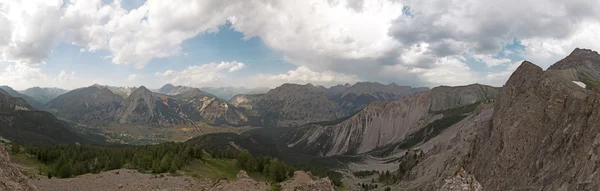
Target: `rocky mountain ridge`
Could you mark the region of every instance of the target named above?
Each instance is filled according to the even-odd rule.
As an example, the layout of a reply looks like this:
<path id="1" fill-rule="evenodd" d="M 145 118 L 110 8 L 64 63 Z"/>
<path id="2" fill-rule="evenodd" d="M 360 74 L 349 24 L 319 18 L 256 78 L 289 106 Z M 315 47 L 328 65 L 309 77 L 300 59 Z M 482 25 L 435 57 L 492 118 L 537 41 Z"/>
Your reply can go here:
<path id="1" fill-rule="evenodd" d="M 273 127 L 281 127 L 300 126 L 307 123 L 333 120 L 345 117 L 354 114 L 369 103 L 378 100 L 395 100 L 428 89 L 426 88 L 413 88 L 406 86 L 398 86 L 394 84 L 384 85 L 377 83 L 365 82 L 361 82 L 354 85 L 344 85 L 334 86 L 328 89 L 322 86 L 315 86 L 311 84 L 302 85 L 294 84 L 284 84 L 271 90 L 265 94 L 247 95 L 237 95 L 228 101 L 236 106 L 254 110 L 266 126 Z"/>
<path id="2" fill-rule="evenodd" d="M 385 146 L 400 147 L 407 147 L 424 141 L 435 136 L 446 127 L 459 121 L 475 109 L 478 104 L 482 103 L 493 102 L 499 90 L 493 87 L 476 84 L 467 86 L 453 87 L 436 87 L 429 91 L 418 93 L 412 96 L 393 101 L 376 101 L 368 105 L 359 112 L 350 117 L 333 121 L 329 121 L 307 124 L 289 133 L 290 139 L 288 147 L 324 156 L 330 156 L 348 154 L 363 154 Z"/>
<path id="3" fill-rule="evenodd" d="M 519 66 L 499 92 L 495 102 L 479 106 L 465 118 L 449 127 L 439 135 L 413 148 L 423 149 L 425 154 L 420 162 L 415 163 L 395 187 L 402 188 L 417 188 L 421 190 L 437 190 L 441 185 L 445 189 L 451 186 L 456 190 L 471 186 L 488 190 L 596 190 L 600 188 L 598 172 L 600 130 L 596 128 L 600 121 L 600 89 L 596 87 L 583 87 L 575 82 L 573 77 L 589 76 L 600 71 L 595 69 L 600 63 L 596 58 L 600 58 L 595 51 L 576 49 L 574 52 L 545 71 L 531 62 L 525 61 Z M 461 175 L 463 168 L 472 175 Z M 402 154 L 402 150 L 391 153 Z M 592 83 L 598 82 L 590 77 Z M 481 183 L 479 187 L 475 182 Z"/>
<path id="4" fill-rule="evenodd" d="M 115 119 L 116 113 L 120 106 L 120 104 L 123 99 L 122 97 L 114 93 L 105 86 L 94 85 L 92 86 L 76 89 L 59 96 L 47 103 L 49 110 L 59 116 L 71 120 L 81 122 L 102 121 Z"/>

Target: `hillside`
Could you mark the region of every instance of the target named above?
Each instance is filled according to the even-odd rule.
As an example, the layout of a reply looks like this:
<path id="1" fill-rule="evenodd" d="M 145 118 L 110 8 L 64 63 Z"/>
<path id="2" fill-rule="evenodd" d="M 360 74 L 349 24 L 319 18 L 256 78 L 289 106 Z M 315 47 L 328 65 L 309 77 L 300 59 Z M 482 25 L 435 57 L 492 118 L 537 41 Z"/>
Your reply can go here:
<path id="1" fill-rule="evenodd" d="M 91 137 L 86 138 L 81 134 L 77 132 L 67 123 L 58 119 L 48 112 L 36 110 L 21 98 L 12 97 L 5 92 L 0 92 L 0 137 L 15 143 L 24 144 L 64 144 L 87 143 L 92 143 Z"/>
<path id="2" fill-rule="evenodd" d="M 46 106 L 42 103 L 31 97 L 27 95 L 20 93 L 17 91 L 8 86 L 0 86 L 0 89 L 2 89 L 10 95 L 14 97 L 17 97 L 21 98 L 25 101 L 30 105 L 39 110 L 47 109 L 46 108 Z"/>
<path id="3" fill-rule="evenodd" d="M 81 122 L 88 122 L 110 120 L 114 120 L 115 114 L 123 98 L 119 95 L 115 94 L 105 86 L 94 85 L 92 86 L 76 89 L 59 96 L 47 103 L 49 110 L 59 116 L 71 120 Z"/>
<path id="4" fill-rule="evenodd" d="M 429 91 L 418 93 L 412 96 L 394 101 L 377 101 L 368 105 L 359 112 L 350 117 L 334 121 L 328 121 L 308 124 L 301 127 L 288 134 L 289 138 L 288 146 L 315 155 L 330 156 L 348 154 L 363 154 L 385 146 L 409 148 L 418 143 L 422 143 L 434 137 L 446 128 L 462 119 L 476 108 L 478 104 L 493 102 L 499 90 L 493 87 L 475 84 L 474 85 L 455 87 L 436 87 Z"/>

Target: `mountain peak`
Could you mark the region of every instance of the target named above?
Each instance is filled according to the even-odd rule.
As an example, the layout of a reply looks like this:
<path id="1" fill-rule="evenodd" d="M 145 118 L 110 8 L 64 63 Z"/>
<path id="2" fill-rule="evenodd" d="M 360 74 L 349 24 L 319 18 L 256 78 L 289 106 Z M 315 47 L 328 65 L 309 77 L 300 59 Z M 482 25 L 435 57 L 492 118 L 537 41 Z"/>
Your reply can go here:
<path id="1" fill-rule="evenodd" d="M 590 49 L 576 48 L 571 52 L 572 53 L 568 56 L 575 56 L 585 54 L 598 54 L 597 52 Z"/>
<path id="2" fill-rule="evenodd" d="M 137 90 L 136 88 L 132 94 L 136 92 L 152 92 L 144 86 L 141 86 L 137 88 Z"/>
<path id="3" fill-rule="evenodd" d="M 588 49 L 576 48 L 566 57 L 549 67 L 549 69 L 554 69 L 559 70 L 573 68 L 573 69 L 581 67 L 586 67 L 591 70 L 596 70 L 600 71 L 600 55 L 598 52 Z"/>
<path id="4" fill-rule="evenodd" d="M 168 83 L 166 84 L 159 89 L 171 89 L 176 87 L 172 84 Z"/>

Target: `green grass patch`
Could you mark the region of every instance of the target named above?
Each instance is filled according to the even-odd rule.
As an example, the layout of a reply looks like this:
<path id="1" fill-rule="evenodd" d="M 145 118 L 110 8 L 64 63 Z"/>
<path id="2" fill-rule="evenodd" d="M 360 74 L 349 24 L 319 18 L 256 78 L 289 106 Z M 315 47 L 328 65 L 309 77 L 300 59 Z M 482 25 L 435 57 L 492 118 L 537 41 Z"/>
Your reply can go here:
<path id="1" fill-rule="evenodd" d="M 579 74 L 579 75 L 581 82 L 585 84 L 586 85 L 586 89 L 590 89 L 590 90 L 597 85 L 598 85 L 599 82 L 594 80 L 588 76 L 582 73 Z"/>
<path id="2" fill-rule="evenodd" d="M 192 161 L 189 165 L 183 167 L 181 171 L 184 171 L 186 175 L 195 177 L 199 177 L 208 178 L 212 180 L 226 178 L 230 180 L 235 180 L 236 176 L 240 169 L 236 164 L 236 159 L 217 159 L 208 157 L 202 160 L 196 160 Z"/>
<path id="3" fill-rule="evenodd" d="M 32 158 L 26 156 L 22 154 L 10 154 L 10 159 L 11 163 L 17 164 L 25 167 L 29 167 L 36 168 L 43 164 L 40 162 L 39 162 Z"/>

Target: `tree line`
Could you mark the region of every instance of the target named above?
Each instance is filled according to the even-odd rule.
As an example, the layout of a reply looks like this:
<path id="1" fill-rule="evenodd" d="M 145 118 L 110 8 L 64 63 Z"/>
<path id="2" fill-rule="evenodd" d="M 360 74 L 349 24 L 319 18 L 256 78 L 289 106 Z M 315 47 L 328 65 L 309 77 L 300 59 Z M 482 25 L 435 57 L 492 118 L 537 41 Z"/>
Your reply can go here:
<path id="1" fill-rule="evenodd" d="M 25 152 L 44 164 L 46 166 L 45 170 L 49 178 L 53 177 L 66 178 L 88 173 L 97 173 L 121 168 L 136 169 L 141 172 L 163 173 L 170 172 L 175 172 L 196 159 L 202 159 L 202 148 L 182 143 L 174 143 L 172 142 L 155 145 L 139 146 L 105 146 L 83 145 L 65 145 L 43 146 L 35 146 L 31 145 L 25 146 Z"/>
<path id="2" fill-rule="evenodd" d="M 240 152 L 229 148 L 225 150 L 215 150 L 209 151 L 213 158 L 219 158 L 236 159 L 236 164 L 243 170 L 247 172 L 257 172 L 275 182 L 280 182 L 292 177 L 294 172 L 296 169 L 292 166 L 287 164 L 281 160 L 268 156 L 261 156 L 255 157 L 251 155 L 248 151 L 244 150 Z"/>
<path id="3" fill-rule="evenodd" d="M 303 166 L 292 166 L 279 159 L 268 156 L 253 156 L 246 150 L 240 151 L 229 148 L 225 149 L 206 150 L 202 147 L 184 143 L 169 142 L 160 144 L 140 146 L 122 145 L 106 145 L 102 146 L 92 145 L 54 145 L 50 146 L 32 145 L 13 145 L 11 151 L 15 153 L 25 153 L 45 165 L 41 169 L 48 177 L 67 178 L 89 173 L 96 173 L 124 168 L 133 169 L 146 173 L 174 173 L 194 160 L 202 160 L 205 153 L 210 154 L 213 158 L 234 159 L 239 168 L 248 172 L 257 172 L 275 182 L 281 182 L 292 177 L 295 170 L 302 170 L 309 171 L 314 175 L 322 177 L 328 176 L 336 186 L 341 186 L 341 174 L 322 168 Z"/>

